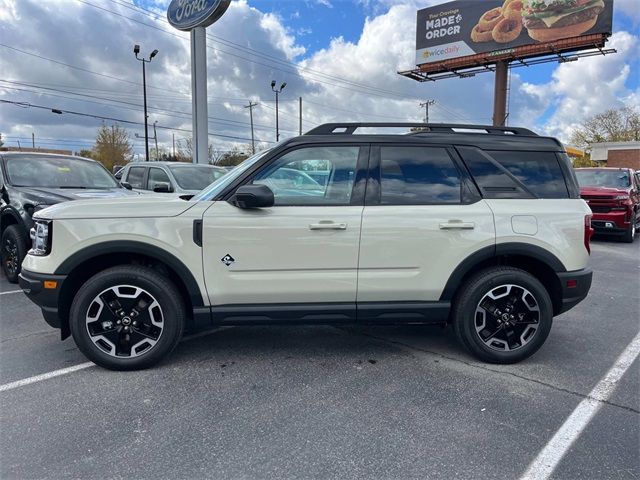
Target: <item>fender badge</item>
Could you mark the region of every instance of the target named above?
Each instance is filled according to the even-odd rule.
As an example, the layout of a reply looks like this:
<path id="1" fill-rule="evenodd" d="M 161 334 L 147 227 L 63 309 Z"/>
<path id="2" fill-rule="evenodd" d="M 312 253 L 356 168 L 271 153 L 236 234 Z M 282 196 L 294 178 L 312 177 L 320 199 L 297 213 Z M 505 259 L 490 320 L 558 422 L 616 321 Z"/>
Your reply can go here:
<path id="1" fill-rule="evenodd" d="M 234 263 L 235 261 L 235 260 L 230 254 L 226 254 L 225 256 L 221 258 L 221 262 L 225 264 L 227 267 Z"/>

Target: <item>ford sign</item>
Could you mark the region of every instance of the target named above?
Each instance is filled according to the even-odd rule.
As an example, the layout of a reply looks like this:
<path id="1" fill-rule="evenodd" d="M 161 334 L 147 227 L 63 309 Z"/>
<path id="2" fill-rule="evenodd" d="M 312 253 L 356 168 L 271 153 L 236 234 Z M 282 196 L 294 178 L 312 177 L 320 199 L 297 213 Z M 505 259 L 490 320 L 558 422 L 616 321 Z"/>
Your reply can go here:
<path id="1" fill-rule="evenodd" d="M 225 12 L 229 6 L 231 0 L 172 0 L 167 11 L 167 17 L 170 24 L 179 30 L 188 31 L 200 26 L 206 27 L 217 21 Z"/>

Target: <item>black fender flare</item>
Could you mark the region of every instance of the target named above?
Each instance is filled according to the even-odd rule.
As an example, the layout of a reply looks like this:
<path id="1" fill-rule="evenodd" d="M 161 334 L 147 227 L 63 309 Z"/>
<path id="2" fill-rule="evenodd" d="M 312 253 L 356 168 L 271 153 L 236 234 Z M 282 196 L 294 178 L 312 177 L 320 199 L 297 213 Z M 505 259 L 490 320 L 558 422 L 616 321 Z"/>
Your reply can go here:
<path id="1" fill-rule="evenodd" d="M 567 271 L 563 264 L 555 255 L 541 247 L 531 244 L 512 242 L 508 242 L 485 247 L 473 253 L 460 263 L 454 270 L 450 276 L 440 297 L 440 301 L 452 301 L 457 289 L 465 276 L 477 265 L 492 258 L 508 255 L 515 255 L 532 258 L 543 263 L 555 272 L 559 273 Z"/>
<path id="2" fill-rule="evenodd" d="M 135 241 L 119 240 L 114 241 L 108 241 L 86 247 L 73 254 L 62 262 L 53 274 L 58 275 L 67 275 L 80 265 L 94 258 L 110 254 L 138 254 L 146 256 L 165 264 L 173 270 L 184 284 L 188 292 L 191 303 L 193 307 L 200 307 L 204 306 L 202 293 L 191 271 L 185 266 L 183 262 L 167 251 L 157 246 Z"/>

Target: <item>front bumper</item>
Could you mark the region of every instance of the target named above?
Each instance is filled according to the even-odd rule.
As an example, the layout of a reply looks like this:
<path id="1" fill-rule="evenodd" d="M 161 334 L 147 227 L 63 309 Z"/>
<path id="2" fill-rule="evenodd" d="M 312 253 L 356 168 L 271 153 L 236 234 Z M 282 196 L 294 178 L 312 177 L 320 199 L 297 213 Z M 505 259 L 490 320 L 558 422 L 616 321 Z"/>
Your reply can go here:
<path id="1" fill-rule="evenodd" d="M 615 211 L 607 213 L 594 213 L 591 221 L 591 225 L 597 233 L 614 234 L 623 234 L 628 230 L 630 223 L 630 219 L 631 217 L 628 211 Z"/>
<path id="2" fill-rule="evenodd" d="M 563 313 L 572 308 L 586 298 L 591 286 L 593 273 L 589 268 L 576 271 L 557 273 L 561 285 L 562 297 L 562 303 L 561 308 L 558 314 Z"/>
<path id="3" fill-rule="evenodd" d="M 59 298 L 63 283 L 66 279 L 66 275 L 60 275 L 42 274 L 28 271 L 23 269 L 19 275 L 19 285 L 28 298 L 41 308 L 44 319 L 50 326 L 60 329 L 64 326 L 58 314 Z M 45 289 L 45 282 L 55 282 L 55 288 L 51 288 L 51 283 Z"/>

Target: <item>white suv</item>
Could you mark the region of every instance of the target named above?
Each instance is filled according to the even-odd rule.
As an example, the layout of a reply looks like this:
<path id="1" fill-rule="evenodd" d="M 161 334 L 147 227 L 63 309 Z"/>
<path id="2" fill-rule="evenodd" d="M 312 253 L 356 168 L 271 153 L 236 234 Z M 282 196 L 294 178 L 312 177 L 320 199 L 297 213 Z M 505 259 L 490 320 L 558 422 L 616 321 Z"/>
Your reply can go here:
<path id="1" fill-rule="evenodd" d="M 450 125 L 376 124 L 327 124 L 252 157 L 194 197 L 79 201 L 50 207 L 36 213 L 33 246 L 23 263 L 20 285 L 42 310 L 45 320 L 66 338 L 70 333 L 86 356 L 103 367 L 122 370 L 148 367 L 167 355 L 177 344 L 184 329 L 215 325 L 284 324 L 414 324 L 451 323 L 462 344 L 483 361 L 505 363 L 521 361 L 539 349 L 550 332 L 553 317 L 578 304 L 589 292 L 592 272 L 587 268 L 591 232 L 589 208 L 581 198 L 571 165 L 559 142 L 524 129 Z M 410 135 L 354 134 L 361 127 L 414 127 Z"/>

